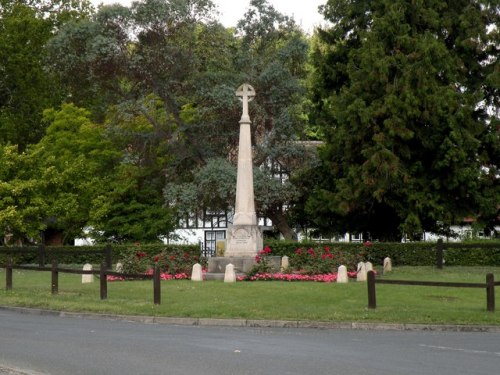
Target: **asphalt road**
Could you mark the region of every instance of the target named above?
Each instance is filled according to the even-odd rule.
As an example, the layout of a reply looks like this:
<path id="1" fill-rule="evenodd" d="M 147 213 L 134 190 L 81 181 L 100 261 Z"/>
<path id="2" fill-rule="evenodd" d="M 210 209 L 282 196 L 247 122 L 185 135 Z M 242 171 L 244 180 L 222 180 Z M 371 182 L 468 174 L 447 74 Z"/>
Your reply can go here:
<path id="1" fill-rule="evenodd" d="M 271 374 L 387 375 L 484 375 L 498 374 L 500 367 L 500 333 L 420 332 L 259 328 L 241 328 L 163 325 L 29 315 L 16 312 L 0 311 L 0 374 L 20 374 L 14 368 L 27 373 L 56 374 L 180 374 L 184 375 Z"/>

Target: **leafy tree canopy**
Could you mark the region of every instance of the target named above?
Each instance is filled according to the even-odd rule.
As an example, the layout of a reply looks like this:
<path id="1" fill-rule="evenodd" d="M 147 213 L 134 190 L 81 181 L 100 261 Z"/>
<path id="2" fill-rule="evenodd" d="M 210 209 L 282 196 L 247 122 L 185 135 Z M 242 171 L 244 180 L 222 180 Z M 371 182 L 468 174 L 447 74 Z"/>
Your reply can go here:
<path id="1" fill-rule="evenodd" d="M 369 231 L 374 238 L 398 240 L 403 232 L 409 235 L 424 230 L 437 230 L 437 224 L 449 225 L 471 215 L 486 223 L 496 217 L 500 199 L 498 161 L 499 140 L 497 111 L 499 102 L 498 87 L 498 34 L 499 8 L 496 2 L 463 0 L 455 1 L 363 0 L 357 1 L 329 0 L 323 8 L 323 14 L 333 25 L 318 32 L 319 40 L 314 49 L 314 120 L 320 124 L 325 135 L 326 144 L 321 153 L 323 164 L 317 176 L 318 185 L 308 203 L 308 209 L 318 226 L 343 231 Z"/>

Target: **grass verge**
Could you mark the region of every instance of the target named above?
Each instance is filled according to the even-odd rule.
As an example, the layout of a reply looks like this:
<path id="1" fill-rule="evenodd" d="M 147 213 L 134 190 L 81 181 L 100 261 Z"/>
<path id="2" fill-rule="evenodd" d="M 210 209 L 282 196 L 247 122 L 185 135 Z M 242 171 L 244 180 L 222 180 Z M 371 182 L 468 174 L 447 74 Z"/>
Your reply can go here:
<path id="1" fill-rule="evenodd" d="M 81 275 L 59 274 L 59 295 L 52 296 L 50 290 L 50 273 L 44 272 L 14 270 L 13 291 L 0 290 L 0 305 L 30 307 L 58 310 L 114 314 L 204 318 L 272 319 L 283 320 L 310 320 L 344 322 L 424 323 L 431 324 L 475 324 L 500 325 L 500 311 L 493 313 L 486 311 L 486 289 L 387 285 L 377 284 L 377 310 L 367 310 L 367 292 L 366 283 L 351 282 L 347 284 L 302 282 L 240 282 L 229 284 L 218 281 L 193 282 L 189 281 L 162 281 L 162 304 L 154 306 L 152 281 L 125 281 L 108 283 L 108 300 L 99 300 L 99 280 L 91 284 L 81 284 Z M 500 280 L 500 267 L 451 267 L 440 270 L 430 267 L 399 267 L 383 278 L 394 279 L 484 283 L 486 273 L 495 273 L 495 280 Z M 0 269 L 0 280 L 5 280 L 5 269 Z"/>

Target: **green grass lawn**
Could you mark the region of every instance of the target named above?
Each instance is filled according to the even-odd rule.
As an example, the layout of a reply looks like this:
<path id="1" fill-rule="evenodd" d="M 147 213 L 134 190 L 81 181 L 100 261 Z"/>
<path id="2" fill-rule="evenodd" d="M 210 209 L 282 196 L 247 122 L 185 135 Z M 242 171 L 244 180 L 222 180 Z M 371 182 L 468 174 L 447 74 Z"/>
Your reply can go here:
<path id="1" fill-rule="evenodd" d="M 153 305 L 153 294 L 152 281 L 121 281 L 108 283 L 108 300 L 100 301 L 99 280 L 91 284 L 81 284 L 81 276 L 61 273 L 59 277 L 59 295 L 51 296 L 51 272 L 20 271 L 14 269 L 13 290 L 5 291 L 5 270 L 0 268 L 0 305 L 31 307 L 58 310 L 115 314 L 205 318 L 274 319 L 285 320 L 312 320 L 342 322 L 430 323 L 441 324 L 477 324 L 500 325 L 500 306 L 494 314 L 486 311 L 486 289 L 387 285 L 377 284 L 377 310 L 367 310 L 367 290 L 366 283 L 351 282 L 347 284 L 302 282 L 240 282 L 229 284 L 218 281 L 192 282 L 187 280 L 177 281 L 162 281 L 162 304 L 158 306 Z M 430 267 L 399 267 L 383 278 L 395 279 L 484 283 L 486 272 L 495 273 L 495 280 L 500 280 L 500 267 L 452 267 L 440 270 Z M 497 296 L 500 291 L 497 286 Z"/>

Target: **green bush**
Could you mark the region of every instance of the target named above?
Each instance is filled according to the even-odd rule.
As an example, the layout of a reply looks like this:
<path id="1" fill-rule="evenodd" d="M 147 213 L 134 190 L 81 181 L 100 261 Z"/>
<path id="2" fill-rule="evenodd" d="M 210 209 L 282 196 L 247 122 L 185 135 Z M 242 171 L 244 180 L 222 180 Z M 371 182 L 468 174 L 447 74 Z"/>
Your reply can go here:
<path id="1" fill-rule="evenodd" d="M 297 242 L 273 240 L 266 240 L 265 245 L 271 247 L 273 255 L 288 256 L 291 260 L 298 248 L 308 249 L 328 246 L 336 259 L 344 257 L 348 268 L 349 262 L 354 263 L 359 259 L 372 262 L 375 266 L 382 265 L 384 257 L 390 257 L 394 265 L 403 266 L 432 266 L 436 264 L 436 256 L 437 242 L 389 243 L 376 242 L 367 247 L 360 243 L 345 243 L 341 242 L 320 244 L 311 242 Z M 475 243 L 468 242 L 462 243 L 444 243 L 445 249 L 444 253 L 445 265 L 452 266 L 500 266 L 500 241 L 482 241 Z"/>

